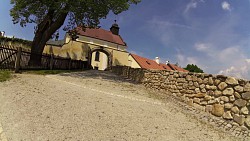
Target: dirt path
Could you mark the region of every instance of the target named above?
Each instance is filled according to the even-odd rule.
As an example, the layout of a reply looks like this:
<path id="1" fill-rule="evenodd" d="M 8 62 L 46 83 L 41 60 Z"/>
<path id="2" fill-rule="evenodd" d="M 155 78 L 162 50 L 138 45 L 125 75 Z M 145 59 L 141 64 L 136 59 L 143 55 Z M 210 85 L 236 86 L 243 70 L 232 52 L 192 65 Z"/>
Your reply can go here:
<path id="1" fill-rule="evenodd" d="M 178 107 L 175 103 L 170 101 L 164 102 L 156 99 L 152 93 L 144 89 L 143 86 L 122 81 L 119 77 L 107 72 L 87 71 L 86 72 L 58 75 L 50 75 L 44 76 L 25 74 L 18 75 L 13 79 L 7 82 L 0 83 L 0 120 L 3 130 L 2 134 L 10 141 L 19 141 L 23 140 L 28 141 L 57 141 L 68 140 L 72 141 L 103 140 L 123 141 L 127 140 L 144 141 L 201 141 L 229 141 L 234 140 L 223 133 L 215 130 L 209 126 L 199 122 L 190 116 L 183 113 L 181 107 Z M 0 137 L 0 141 L 4 139 Z"/>

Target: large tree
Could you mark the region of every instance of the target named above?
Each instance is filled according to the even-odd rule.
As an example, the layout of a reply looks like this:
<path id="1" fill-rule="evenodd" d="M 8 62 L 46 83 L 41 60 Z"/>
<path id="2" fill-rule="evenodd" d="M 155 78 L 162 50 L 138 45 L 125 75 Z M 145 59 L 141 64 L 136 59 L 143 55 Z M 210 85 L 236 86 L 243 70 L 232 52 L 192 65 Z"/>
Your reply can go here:
<path id="1" fill-rule="evenodd" d="M 31 50 L 31 55 L 29 65 L 34 66 L 40 65 L 42 52 L 46 43 L 57 30 L 63 25 L 65 21 L 68 21 L 64 29 L 69 30 L 75 28 L 76 26 L 89 27 L 94 27 L 98 26 L 100 19 L 105 18 L 111 10 L 114 14 L 118 14 L 128 9 L 131 4 L 136 4 L 142 0 L 11 0 L 11 4 L 13 4 L 13 8 L 11 9 L 10 13 L 13 19 L 13 24 L 19 23 L 23 28 L 28 23 L 36 23 L 36 28 L 35 35 L 32 43 Z"/>

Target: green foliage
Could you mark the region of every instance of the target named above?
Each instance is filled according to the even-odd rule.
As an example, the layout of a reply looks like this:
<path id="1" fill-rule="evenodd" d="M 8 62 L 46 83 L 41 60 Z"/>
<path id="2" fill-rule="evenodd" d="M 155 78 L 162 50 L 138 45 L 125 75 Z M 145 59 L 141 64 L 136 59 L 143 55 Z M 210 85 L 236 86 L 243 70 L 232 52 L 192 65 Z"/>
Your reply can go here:
<path id="1" fill-rule="evenodd" d="M 29 71 L 25 71 L 24 73 L 32 74 L 43 75 L 55 74 L 66 73 L 77 72 L 77 70 L 31 70 Z"/>
<path id="2" fill-rule="evenodd" d="M 10 71 L 6 71 L 0 70 L 0 82 L 6 81 L 7 80 L 11 78 L 11 74 Z"/>
<path id="3" fill-rule="evenodd" d="M 21 44 L 25 45 L 30 47 L 32 43 L 32 41 L 25 40 L 17 38 L 12 38 L 4 37 L 0 36 L 0 43 L 4 43 L 3 44 L 7 42 L 9 42 Z"/>
<path id="4" fill-rule="evenodd" d="M 84 27 L 95 27 L 99 24 L 99 20 L 106 17 L 107 14 L 111 11 L 116 14 L 118 14 L 128 9 L 131 4 L 136 4 L 142 0 L 11 0 L 11 4 L 13 4 L 13 8 L 11 9 L 10 14 L 13 18 L 13 24 L 19 23 L 22 27 L 29 23 L 33 23 L 38 24 L 48 19 L 49 19 L 50 24 L 57 21 L 63 13 L 68 15 L 67 21 L 68 19 L 68 25 L 64 28 L 67 30 L 74 28 L 77 25 L 81 25 Z"/>
<path id="5" fill-rule="evenodd" d="M 190 72 L 203 73 L 204 73 L 203 70 L 196 65 L 192 64 L 189 64 L 185 67 L 187 68 L 183 68 L 189 71 Z"/>

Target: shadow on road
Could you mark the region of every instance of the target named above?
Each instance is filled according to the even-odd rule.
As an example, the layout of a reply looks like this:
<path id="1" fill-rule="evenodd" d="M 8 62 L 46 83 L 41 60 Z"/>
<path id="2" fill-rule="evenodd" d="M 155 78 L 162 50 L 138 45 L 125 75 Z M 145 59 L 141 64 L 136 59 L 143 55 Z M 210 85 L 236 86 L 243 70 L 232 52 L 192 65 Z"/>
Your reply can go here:
<path id="1" fill-rule="evenodd" d="M 135 84 L 139 84 L 129 79 L 124 78 L 126 77 L 119 76 L 111 72 L 107 71 L 90 70 L 85 70 L 87 71 L 77 72 L 68 73 L 58 74 L 61 76 L 67 76 L 79 78 L 86 79 L 91 79 L 89 78 L 96 79 L 102 79 L 111 81 L 120 82 L 118 83 L 126 82 Z"/>

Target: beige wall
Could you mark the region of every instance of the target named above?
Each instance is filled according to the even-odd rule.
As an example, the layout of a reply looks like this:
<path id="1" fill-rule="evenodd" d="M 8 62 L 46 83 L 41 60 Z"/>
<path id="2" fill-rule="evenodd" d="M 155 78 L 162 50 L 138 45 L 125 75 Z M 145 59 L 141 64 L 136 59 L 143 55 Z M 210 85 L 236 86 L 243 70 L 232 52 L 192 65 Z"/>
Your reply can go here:
<path id="1" fill-rule="evenodd" d="M 95 70 L 95 67 L 98 67 L 98 70 L 105 70 L 108 66 L 108 58 L 106 54 L 101 52 L 98 53 L 100 53 L 99 57 L 99 61 L 95 61 L 95 57 L 97 52 L 93 52 L 92 54 L 92 58 L 91 65 Z"/>
<path id="2" fill-rule="evenodd" d="M 131 55 L 129 55 L 128 60 L 128 66 L 130 66 L 132 68 L 141 68 L 139 65 L 134 59 Z"/>
<path id="3" fill-rule="evenodd" d="M 49 45 L 46 45 L 43 52 L 48 54 L 52 53 L 57 56 L 69 58 L 71 58 L 75 60 L 81 60 L 86 61 L 87 59 L 85 58 L 89 55 L 87 54 L 88 50 L 88 46 L 82 43 L 76 42 L 74 42 L 70 41 L 69 43 L 65 44 L 61 47 Z"/>
<path id="4" fill-rule="evenodd" d="M 81 36 L 76 40 L 78 41 L 71 41 L 71 40 L 67 33 L 65 36 L 65 44 L 61 47 L 54 46 L 48 45 L 45 46 L 44 53 L 48 53 L 48 54 L 52 53 L 59 56 L 64 57 L 69 57 L 73 59 L 87 61 L 89 49 L 94 50 L 92 49 L 103 47 L 104 49 L 112 54 L 113 60 L 112 65 L 115 66 L 117 65 L 128 66 L 128 58 L 129 54 L 126 50 L 127 47 L 108 42 L 101 40 L 99 40 L 92 38 Z M 100 55 L 100 60 L 104 60 L 100 62 L 98 62 L 94 61 L 95 57 L 95 53 L 93 53 L 92 60 L 92 64 L 91 64 L 93 67 L 98 66 L 99 70 L 104 70 L 107 68 L 105 64 L 106 60 L 109 60 L 106 58 L 108 58 L 106 54 L 102 53 Z"/>

